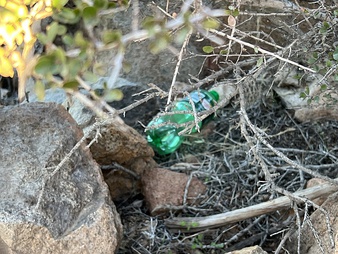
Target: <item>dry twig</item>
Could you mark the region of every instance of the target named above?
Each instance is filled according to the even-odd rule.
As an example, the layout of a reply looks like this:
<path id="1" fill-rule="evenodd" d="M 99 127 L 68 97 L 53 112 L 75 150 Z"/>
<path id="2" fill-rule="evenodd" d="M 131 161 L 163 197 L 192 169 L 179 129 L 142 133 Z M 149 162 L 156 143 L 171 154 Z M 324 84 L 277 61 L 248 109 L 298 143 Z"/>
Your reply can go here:
<path id="1" fill-rule="evenodd" d="M 203 217 L 194 217 L 190 218 L 188 217 L 174 218 L 165 220 L 165 223 L 168 228 L 175 231 L 188 232 L 195 232 L 203 230 L 208 229 L 224 226 L 250 218 L 273 212 L 278 210 L 290 208 L 292 202 L 289 198 L 284 196 L 276 199 L 259 204 L 244 208 L 220 214 Z M 320 186 L 315 186 L 311 188 L 303 190 L 293 193 L 293 196 L 312 200 L 319 197 L 323 197 L 338 191 L 338 186 L 328 183 Z"/>

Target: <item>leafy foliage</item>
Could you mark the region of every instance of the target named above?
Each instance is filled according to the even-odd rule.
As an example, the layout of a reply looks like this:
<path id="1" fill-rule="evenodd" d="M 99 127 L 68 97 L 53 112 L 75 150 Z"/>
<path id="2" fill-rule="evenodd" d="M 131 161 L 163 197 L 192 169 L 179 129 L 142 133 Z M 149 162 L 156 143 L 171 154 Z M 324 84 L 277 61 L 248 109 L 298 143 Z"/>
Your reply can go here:
<path id="1" fill-rule="evenodd" d="M 55 4 L 60 5 L 59 1 L 48 1 L 26 0 L 11 1 L 1 0 L 0 3 L 0 14 L 1 18 L 0 23 L 0 43 L 1 47 L 0 52 L 0 75 L 4 77 L 13 77 L 14 73 L 14 68 L 18 68 L 19 76 L 25 67 L 26 60 L 29 56 L 29 54 L 33 47 L 36 40 L 36 36 L 33 30 L 33 24 L 44 18 L 51 16 Z"/>

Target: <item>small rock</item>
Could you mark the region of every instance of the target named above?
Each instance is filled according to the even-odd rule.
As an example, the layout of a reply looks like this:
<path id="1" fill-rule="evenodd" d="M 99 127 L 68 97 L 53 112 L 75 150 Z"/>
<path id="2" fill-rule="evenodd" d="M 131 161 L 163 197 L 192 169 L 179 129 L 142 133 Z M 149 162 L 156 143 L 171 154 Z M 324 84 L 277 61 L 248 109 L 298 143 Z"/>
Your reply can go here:
<path id="1" fill-rule="evenodd" d="M 134 162 L 136 158 L 145 157 L 154 157 L 154 152 L 148 144 L 144 137 L 143 137 L 135 130 L 129 126 L 124 123 L 119 117 L 115 122 L 111 124 L 100 128 L 100 137 L 98 138 L 98 142 L 92 143 L 94 144 L 90 148 L 94 158 L 99 164 L 104 165 L 108 165 L 115 162 L 127 167 Z M 95 132 L 93 132 L 88 139 L 91 140 L 95 137 Z"/>
<path id="2" fill-rule="evenodd" d="M 184 193 L 189 179 L 189 176 L 183 173 L 172 172 L 172 171 L 159 168 L 153 168 L 144 172 L 142 179 L 142 191 L 144 195 L 149 208 L 150 212 L 153 216 L 165 213 L 170 211 L 170 206 L 183 206 Z M 191 204 L 198 201 L 198 197 L 203 194 L 204 194 L 207 188 L 201 181 L 194 177 L 193 177 L 190 183 L 188 191 L 187 199 L 187 203 Z"/>
<path id="3" fill-rule="evenodd" d="M 111 196 L 114 201 L 120 201 L 125 200 L 129 197 L 139 194 L 141 191 L 141 176 L 145 170 L 148 170 L 157 166 L 156 162 L 150 157 L 142 157 L 138 158 L 135 158 L 131 164 L 129 165 L 129 169 L 133 172 L 132 174 L 117 168 L 115 170 L 107 172 L 103 171 L 105 181 L 109 187 Z"/>
<path id="4" fill-rule="evenodd" d="M 266 254 L 268 253 L 261 248 L 262 247 L 255 245 L 257 246 L 253 246 L 234 251 L 225 253 L 226 254 Z"/>
<path id="5" fill-rule="evenodd" d="M 325 78 L 320 74 L 314 73 L 303 75 L 301 83 L 296 77 L 300 75 L 297 68 L 286 68 L 282 71 L 279 71 L 275 81 L 279 86 L 273 88 L 282 100 L 288 109 L 294 109 L 295 113 L 294 117 L 301 122 L 311 122 L 321 120 L 338 120 L 337 106 L 332 104 L 338 97 L 337 93 L 333 89 L 322 90 L 322 85 L 324 84 L 330 86 L 329 84 L 325 84 Z M 308 88 L 308 98 L 318 98 L 318 99 L 314 100 L 309 103 L 307 98 L 303 98 L 300 96 L 302 92 L 306 91 Z M 333 99 L 326 99 L 331 98 Z"/>
<path id="6" fill-rule="evenodd" d="M 338 109 L 337 105 L 331 106 L 325 106 L 325 103 L 324 106 L 319 106 L 312 108 L 305 108 L 299 109 L 295 111 L 295 117 L 298 121 L 303 122 L 312 122 L 322 120 L 329 120 L 338 121 Z"/>
<path id="7" fill-rule="evenodd" d="M 327 184 L 328 182 L 324 180 L 317 178 L 313 178 L 309 180 L 306 184 L 306 189 L 316 186 L 324 184 Z M 327 198 L 327 196 L 324 196 L 317 198 L 313 200 L 312 200 L 315 204 L 319 205 L 319 206 L 323 204 Z"/>

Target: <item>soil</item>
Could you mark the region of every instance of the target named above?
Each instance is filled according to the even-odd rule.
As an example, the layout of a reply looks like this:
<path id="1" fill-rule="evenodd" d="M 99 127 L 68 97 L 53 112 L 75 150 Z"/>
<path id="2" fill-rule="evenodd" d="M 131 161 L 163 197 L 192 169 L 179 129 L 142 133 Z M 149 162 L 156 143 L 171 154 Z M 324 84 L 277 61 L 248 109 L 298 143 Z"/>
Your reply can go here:
<path id="1" fill-rule="evenodd" d="M 295 216 L 291 210 L 280 211 L 219 228 L 196 233 L 182 233 L 170 231 L 164 224 L 164 219 L 172 217 L 188 217 L 212 215 L 226 212 L 260 203 L 281 196 L 270 187 L 264 176 L 261 165 L 255 156 L 252 149 L 256 150 L 267 166 L 275 184 L 291 192 L 303 189 L 311 176 L 296 169 L 289 165 L 262 144 L 256 141 L 248 128 L 254 147 L 251 147 L 241 133 L 238 110 L 237 105 L 230 105 L 217 112 L 217 117 L 198 134 L 189 137 L 176 153 L 163 157 L 156 157 L 157 162 L 163 167 L 171 170 L 188 174 L 194 174 L 208 186 L 208 192 L 201 204 L 197 206 L 186 206 L 180 210 L 172 210 L 170 217 L 152 217 L 148 215 L 142 195 L 135 196 L 117 205 L 124 227 L 124 237 L 121 243 L 118 253 L 223 253 L 253 245 L 259 245 L 270 254 L 274 252 L 287 232 L 295 227 Z M 337 169 L 334 165 L 338 163 L 338 122 L 328 121 L 305 123 L 297 123 L 292 117 L 293 112 L 286 110 L 278 100 L 271 100 L 259 103 L 248 109 L 248 114 L 254 125 L 266 133 L 265 139 L 274 147 L 294 161 L 321 174 L 333 178 L 337 177 Z"/>

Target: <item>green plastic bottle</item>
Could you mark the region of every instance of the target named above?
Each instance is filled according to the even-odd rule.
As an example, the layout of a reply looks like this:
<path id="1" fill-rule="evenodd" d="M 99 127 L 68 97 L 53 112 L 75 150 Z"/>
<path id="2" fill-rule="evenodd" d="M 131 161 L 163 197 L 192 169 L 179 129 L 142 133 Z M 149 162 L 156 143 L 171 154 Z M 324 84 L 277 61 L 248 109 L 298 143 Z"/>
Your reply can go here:
<path id="1" fill-rule="evenodd" d="M 189 97 L 185 97 L 175 103 L 171 111 L 173 112 L 184 111 L 190 111 L 192 114 L 188 113 L 183 114 L 181 113 L 165 115 L 154 119 L 148 124 L 148 128 L 153 126 L 164 125 L 156 128 L 149 129 L 146 131 L 147 137 L 147 141 L 158 154 L 162 155 L 169 154 L 173 152 L 180 146 L 184 139 L 184 137 L 177 134 L 186 127 L 177 127 L 169 123 L 183 124 L 189 122 L 194 122 L 194 118 L 192 106 L 190 103 Z M 190 97 L 194 104 L 196 112 L 199 112 L 210 109 L 219 99 L 219 95 L 216 91 L 212 90 L 208 91 L 200 89 L 200 90 L 191 92 Z M 206 122 L 214 116 L 211 115 L 198 124 L 200 128 Z M 192 133 L 196 132 L 196 126 L 191 131 Z M 163 125 L 163 123 L 168 123 L 168 124 Z"/>

